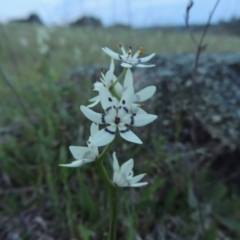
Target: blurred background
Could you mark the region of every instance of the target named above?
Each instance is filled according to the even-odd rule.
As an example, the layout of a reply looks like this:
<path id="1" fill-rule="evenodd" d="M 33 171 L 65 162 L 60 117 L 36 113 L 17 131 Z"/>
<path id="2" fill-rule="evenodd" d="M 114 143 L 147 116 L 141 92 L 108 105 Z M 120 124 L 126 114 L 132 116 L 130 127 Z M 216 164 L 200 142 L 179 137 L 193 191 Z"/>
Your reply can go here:
<path id="1" fill-rule="evenodd" d="M 47 26 L 65 26 L 83 16 L 91 16 L 100 19 L 102 23 L 105 27 L 117 24 L 122 24 L 140 28 L 145 27 L 173 25 L 184 25 L 184 20 L 183 18 L 186 7 L 189 1 L 183 0 L 149 0 L 148 2 L 141 0 L 138 1 L 134 0 L 115 0 L 117 1 L 107 0 L 100 1 L 92 0 L 40 0 L 35 1 L 27 0 L 22 0 L 18 1 L 14 0 L 11 0 L 1 3 L 0 16 L 1 22 L 7 22 L 10 20 L 24 18 L 35 12 Z M 221 1 L 215 14 L 212 20 L 212 23 L 216 23 L 220 21 L 227 21 L 240 16 L 240 2 L 237 0 L 230 0 L 228 1 Z M 203 1 L 195 1 L 193 10 L 192 8 L 191 19 L 191 23 L 205 23 L 209 13 L 212 8 L 214 1 L 201 0 Z"/>
<path id="2" fill-rule="evenodd" d="M 98 175 L 94 164 L 72 169 L 57 167 L 61 163 L 69 163 L 74 160 L 68 149 L 69 145 L 86 146 L 90 123 L 79 110 L 79 105 L 87 105 L 89 99 L 96 95 L 91 89 L 102 68 L 109 69 L 110 60 L 100 48 L 108 47 L 117 52 L 118 42 L 137 51 L 142 45 L 145 56 L 155 52 L 156 56 L 150 61 L 157 67 L 146 69 L 132 68 L 136 91 L 153 84 L 158 88 L 154 98 L 145 103 L 145 111 L 159 116 L 157 120 L 144 128 L 132 130 L 143 140 L 144 145 L 139 146 L 117 139 L 104 163 L 111 177 L 111 153 L 116 150 L 120 164 L 132 157 L 135 161 L 135 174 L 147 172 L 145 180 L 149 182 L 149 186 L 139 189 L 119 189 L 118 239 L 175 240 L 236 240 L 240 238 L 240 153 L 239 149 L 240 135 L 240 0 L 220 0 L 212 17 L 210 25 L 203 41 L 200 45 L 207 21 L 217 1 L 196 0 L 189 12 L 189 28 L 185 27 L 186 11 L 189 0 L 101 0 L 8 0 L 0 3 L 0 181 L 0 239 L 13 240 L 87 239 L 98 240 L 105 239 L 107 234 L 108 216 L 107 190 Z M 115 73 L 120 74 L 122 69 L 115 60 Z M 196 61 L 199 45 L 201 49 L 200 59 Z"/>

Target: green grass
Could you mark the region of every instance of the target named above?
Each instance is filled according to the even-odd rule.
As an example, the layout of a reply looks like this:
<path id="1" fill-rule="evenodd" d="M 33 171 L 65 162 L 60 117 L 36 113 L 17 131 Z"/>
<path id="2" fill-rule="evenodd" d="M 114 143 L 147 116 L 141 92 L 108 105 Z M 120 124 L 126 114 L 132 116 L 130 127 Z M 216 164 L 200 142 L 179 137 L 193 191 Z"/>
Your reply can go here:
<path id="1" fill-rule="evenodd" d="M 187 33 L 170 31 L 133 30 L 60 28 L 49 30 L 50 40 L 49 39 L 50 53 L 44 56 L 39 53 L 36 37 L 36 27 L 23 25 L 1 26 L 0 65 L 12 85 L 27 109 L 30 117 L 26 116 L 14 95 L 1 78 L 0 83 L 0 126 L 3 132 L 0 138 L 0 160 L 1 187 L 0 215 L 13 217 L 36 207 L 35 216 L 42 216 L 43 219 L 52 223 L 48 233 L 56 239 L 89 239 L 95 236 L 102 240 L 106 234 L 108 224 L 106 196 L 106 190 L 98 176 L 94 163 L 75 169 L 59 168 L 58 164 L 72 161 L 73 157 L 69 154 L 68 145 L 84 145 L 89 134 L 89 121 L 85 120 L 79 110 L 79 104 L 85 104 L 91 95 L 89 79 L 82 79 L 81 83 L 66 80 L 66 76 L 71 69 L 83 65 L 98 65 L 99 69 L 109 63 L 109 59 L 100 49 L 105 46 L 117 51 L 116 44 L 120 42 L 126 46 L 132 45 L 133 51 L 142 45 L 147 55 L 153 52 L 160 54 L 194 52 L 194 47 Z M 240 196 L 236 194 L 230 194 L 224 183 L 213 184 L 210 189 L 202 186 L 213 180 L 210 171 L 202 168 L 194 179 L 190 163 L 186 160 L 191 153 L 181 156 L 176 152 L 169 153 L 164 147 L 164 135 L 158 138 L 149 140 L 149 151 L 131 144 L 124 144 L 126 154 L 119 152 L 120 162 L 127 161 L 123 157 L 133 157 L 136 161 L 136 174 L 144 169 L 148 176 L 149 186 L 139 190 L 119 189 L 119 235 L 124 239 L 132 239 L 138 234 L 144 239 L 148 235 L 157 240 L 161 232 L 163 239 L 190 239 L 201 231 L 199 208 L 203 216 L 206 234 L 204 239 L 215 240 L 220 233 L 235 239 L 240 235 L 236 220 L 239 215 Z M 240 38 L 215 35 L 207 34 L 208 52 L 240 52 Z M 20 232 L 22 239 L 29 239 L 31 233 Z M 109 171 L 111 155 L 105 163 Z M 27 43 L 26 47 L 18 40 L 24 38 Z M 112 149 L 122 147 L 115 144 Z M 0 239 L 4 231 L 0 228 Z"/>
<path id="2" fill-rule="evenodd" d="M 190 39 L 189 35 L 185 32 L 168 30 L 136 30 L 116 29 L 66 28 L 55 28 L 47 30 L 50 36 L 49 44 L 50 48 L 50 58 L 48 63 L 52 74 L 55 79 L 61 78 L 72 68 L 77 66 L 94 64 L 101 67 L 109 62 L 108 58 L 101 50 L 102 47 L 107 46 L 113 50 L 118 51 L 116 45 L 121 42 L 125 47 L 132 46 L 134 52 L 141 46 L 143 46 L 145 54 L 155 52 L 159 54 L 195 52 L 194 46 Z M 0 47 L 1 65 L 10 76 L 14 73 L 18 75 L 18 80 L 21 80 L 30 82 L 42 79 L 40 66 L 42 59 L 41 55 L 38 50 L 37 39 L 37 30 L 35 26 L 21 26 L 12 24 L 5 26 L 1 26 L 1 43 Z M 239 45 L 240 41 L 238 37 L 223 35 L 212 35 L 209 33 L 206 38 L 208 52 L 233 52 L 240 53 Z M 24 38 L 27 43 L 26 47 L 22 43 Z M 200 32 L 195 38 L 200 38 Z"/>

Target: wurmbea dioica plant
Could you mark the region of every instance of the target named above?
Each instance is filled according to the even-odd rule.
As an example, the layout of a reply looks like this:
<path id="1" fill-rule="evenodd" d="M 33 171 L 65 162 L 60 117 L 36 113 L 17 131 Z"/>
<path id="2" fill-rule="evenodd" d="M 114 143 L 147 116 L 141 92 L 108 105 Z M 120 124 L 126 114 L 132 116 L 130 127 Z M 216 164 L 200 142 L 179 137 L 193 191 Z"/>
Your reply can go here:
<path id="1" fill-rule="evenodd" d="M 116 53 L 106 47 L 101 49 L 111 57 L 110 69 L 105 73 L 101 73 L 100 81 L 95 82 L 92 90 L 96 92 L 96 96 L 90 99 L 91 104 L 87 106 L 79 106 L 82 112 L 92 123 L 90 129 L 90 136 L 87 142 L 87 147 L 70 146 L 70 150 L 73 156 L 76 160 L 69 164 L 61 164 L 58 166 L 69 167 L 78 167 L 88 163 L 95 162 L 103 179 L 107 186 L 109 191 L 109 195 L 110 215 L 108 239 L 112 240 L 116 239 L 117 198 L 117 187 L 139 187 L 147 185 L 147 182 L 140 182 L 146 173 L 134 176 L 133 171 L 134 160 L 130 159 L 120 166 L 115 151 L 113 154 L 113 177 L 111 178 L 106 171 L 104 166 L 103 161 L 112 144 L 114 139 L 119 135 L 126 141 L 138 144 L 142 144 L 141 140 L 134 132 L 129 129 L 129 126 L 137 127 L 141 127 L 150 123 L 155 120 L 158 116 L 145 112 L 142 108 L 142 103 L 152 97 L 156 90 L 156 86 L 148 86 L 135 94 L 133 76 L 130 68 L 134 66 L 139 67 L 152 67 L 155 65 L 144 65 L 143 63 L 151 59 L 156 54 L 152 54 L 143 58 L 138 58 L 143 52 L 142 46 L 132 57 L 131 48 L 126 52 L 120 44 L 119 46 L 122 51 L 122 55 Z M 114 59 L 122 61 L 121 65 L 125 68 L 118 78 L 114 74 Z M 104 112 L 102 114 L 90 109 L 100 103 Z M 99 153 L 98 147 L 106 146 L 103 151 Z M 124 77 L 123 84 L 119 83 Z M 99 125 L 103 125 L 100 131 Z"/>

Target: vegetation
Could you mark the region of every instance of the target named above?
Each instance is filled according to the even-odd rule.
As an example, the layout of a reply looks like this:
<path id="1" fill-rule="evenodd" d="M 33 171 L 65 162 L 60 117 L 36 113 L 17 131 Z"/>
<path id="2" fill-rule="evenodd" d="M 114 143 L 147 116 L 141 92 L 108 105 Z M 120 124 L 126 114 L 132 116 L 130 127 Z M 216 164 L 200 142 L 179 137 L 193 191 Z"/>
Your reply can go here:
<path id="1" fill-rule="evenodd" d="M 132 45 L 133 51 L 142 45 L 147 54 L 154 52 L 160 54 L 194 52 L 194 47 L 188 35 L 180 30 L 142 30 L 90 28 L 63 28 L 45 29 L 48 35 L 45 39 L 48 49 L 42 51 L 38 38 L 39 34 L 36 26 L 11 24 L 1 27 L 0 58 L 0 66 L 3 71 L 0 82 L 0 114 L 0 239 L 10 239 L 13 233 L 17 234 L 23 239 L 42 239 L 47 236 L 57 239 L 104 239 L 107 227 L 107 205 L 105 196 L 106 192 L 96 174 L 94 165 L 90 164 L 78 169 L 59 168 L 57 164 L 71 162 L 73 158 L 67 148 L 71 145 L 85 145 L 89 132 L 89 126 L 83 127 L 88 123 L 79 111 L 80 104 L 85 103 L 89 98 L 92 81 L 86 77 L 79 82 L 71 81 L 67 77 L 70 70 L 83 65 L 91 66 L 108 67 L 108 57 L 100 53 L 100 48 L 106 46 L 112 49 L 120 42 L 125 46 Z M 225 239 L 239 239 L 240 235 L 240 196 L 236 189 L 230 189 L 224 181 L 216 180 L 209 168 L 199 168 L 196 158 L 190 165 L 188 161 L 182 161 L 181 157 L 165 148 L 164 137 L 160 134 L 154 134 L 146 149 L 134 147 L 130 144 L 123 146 L 135 160 L 138 169 L 148 173 L 149 186 L 141 189 L 120 189 L 119 202 L 120 216 L 118 220 L 119 228 L 119 239 L 134 239 L 138 237 L 145 239 L 202 239 L 206 240 Z M 207 35 L 208 52 L 231 52 L 240 53 L 240 38 L 221 35 Z M 6 85 L 6 80 L 14 87 L 16 94 Z M 185 157 L 189 156 L 188 160 L 192 160 L 192 153 L 187 151 Z M 20 103 L 25 105 L 25 111 Z"/>

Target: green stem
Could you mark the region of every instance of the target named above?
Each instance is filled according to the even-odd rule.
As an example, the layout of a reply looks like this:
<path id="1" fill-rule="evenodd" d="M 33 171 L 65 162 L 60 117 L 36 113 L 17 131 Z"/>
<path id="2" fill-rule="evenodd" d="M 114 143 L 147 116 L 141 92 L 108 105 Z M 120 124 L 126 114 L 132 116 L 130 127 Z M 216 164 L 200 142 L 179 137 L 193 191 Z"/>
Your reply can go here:
<path id="1" fill-rule="evenodd" d="M 113 188 L 113 187 L 115 188 L 114 184 L 112 182 L 108 176 L 108 175 L 102 162 L 103 161 L 99 161 L 99 159 L 96 161 L 97 167 L 100 173 L 102 178 L 108 187 L 109 188 Z"/>
<path id="2" fill-rule="evenodd" d="M 115 86 L 125 75 L 128 68 L 124 68 L 122 72 L 116 80 L 112 85 L 110 88 L 110 91 L 114 97 L 116 97 L 119 101 L 120 99 L 120 97 L 116 91 L 114 87 L 115 87 Z"/>
<path id="3" fill-rule="evenodd" d="M 106 184 L 108 188 L 109 206 L 110 210 L 109 211 L 109 227 L 108 240 L 114 240 L 116 239 L 117 221 L 117 193 L 115 185 L 113 184 L 108 175 L 105 169 L 103 164 L 103 160 L 106 154 L 109 150 L 112 144 L 112 142 L 109 144 L 108 144 L 100 155 L 95 161 L 98 169 L 102 178 Z"/>
<path id="4" fill-rule="evenodd" d="M 99 156 L 96 160 L 98 162 L 102 161 L 102 160 L 105 156 L 106 154 L 109 150 L 113 143 L 113 141 L 107 145 Z"/>
<path id="5" fill-rule="evenodd" d="M 125 75 L 128 68 L 124 68 L 122 72 L 113 84 L 110 89 L 114 88 L 114 87 Z"/>
<path id="6" fill-rule="evenodd" d="M 108 188 L 109 206 L 109 227 L 108 240 L 115 240 L 116 238 L 117 224 L 117 190 L 115 186 L 110 179 L 104 167 L 103 163 L 103 159 L 104 159 L 106 154 L 109 150 L 113 142 L 109 143 L 111 144 L 108 144 L 100 155 L 95 161 L 98 169 L 102 178 L 106 184 Z M 127 70 L 127 68 L 125 68 L 113 84 L 110 89 L 110 92 L 120 101 L 120 97 L 117 93 L 114 87 L 125 75 Z"/>
<path id="7" fill-rule="evenodd" d="M 114 187 L 108 188 L 109 201 L 110 209 L 109 229 L 108 240 L 114 240 L 116 239 L 117 221 L 117 193 L 115 185 Z"/>

